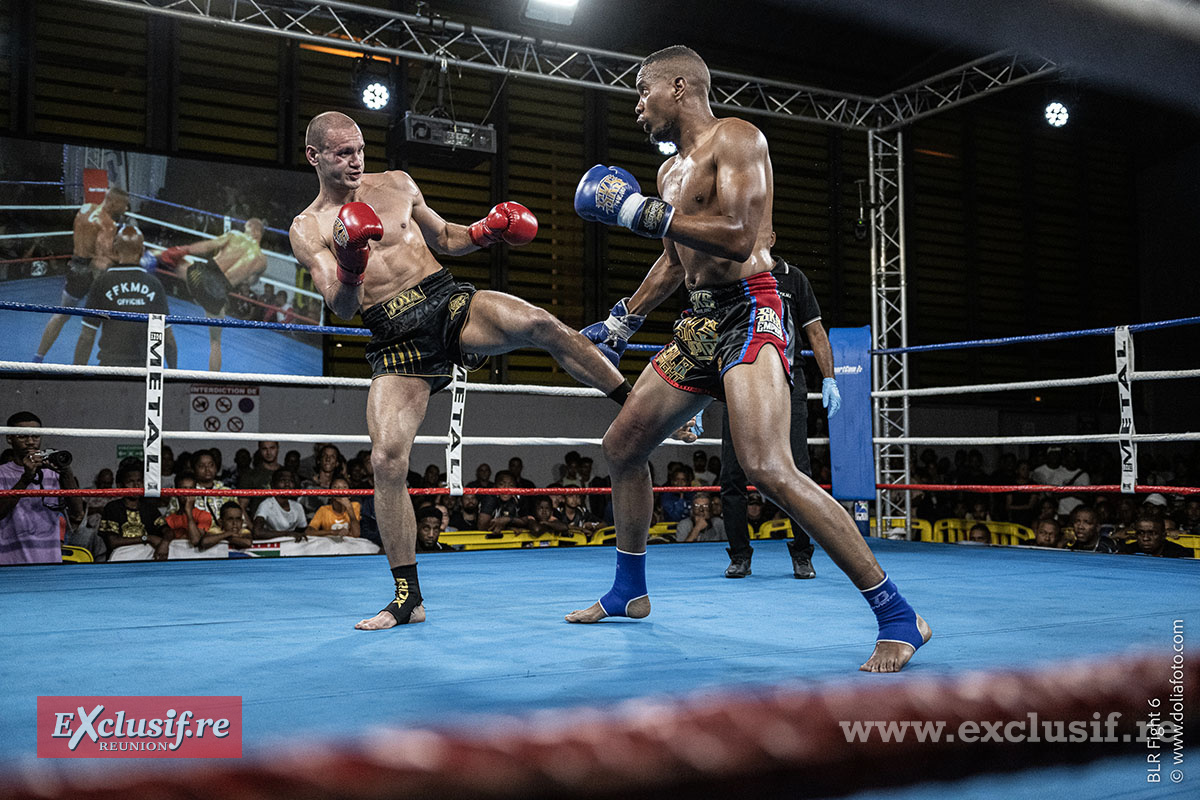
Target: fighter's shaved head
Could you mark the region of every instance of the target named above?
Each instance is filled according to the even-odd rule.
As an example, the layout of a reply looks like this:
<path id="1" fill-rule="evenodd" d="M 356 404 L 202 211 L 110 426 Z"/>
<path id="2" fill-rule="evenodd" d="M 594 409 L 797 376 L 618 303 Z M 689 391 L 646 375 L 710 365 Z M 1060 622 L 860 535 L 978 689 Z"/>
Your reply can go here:
<path id="1" fill-rule="evenodd" d="M 319 150 L 324 148 L 330 133 L 335 130 L 342 130 L 348 128 L 357 128 L 357 124 L 348 116 L 338 111 L 328 111 L 317 115 L 310 122 L 306 130 L 305 145 L 313 147 Z"/>
<path id="2" fill-rule="evenodd" d="M 706 97 L 711 85 L 711 78 L 709 70 L 702 58 L 691 48 L 681 45 L 674 45 L 657 51 L 644 58 L 641 63 L 641 69 L 650 71 L 658 77 L 670 80 L 676 77 L 684 77 L 689 83 L 697 88 L 700 95 Z M 668 75 L 667 71 L 675 74 Z"/>
<path id="3" fill-rule="evenodd" d="M 121 264 L 137 264 L 143 253 L 144 238 L 142 232 L 135 226 L 131 224 L 125 224 L 115 234 L 113 244 L 113 253 L 117 262 Z"/>

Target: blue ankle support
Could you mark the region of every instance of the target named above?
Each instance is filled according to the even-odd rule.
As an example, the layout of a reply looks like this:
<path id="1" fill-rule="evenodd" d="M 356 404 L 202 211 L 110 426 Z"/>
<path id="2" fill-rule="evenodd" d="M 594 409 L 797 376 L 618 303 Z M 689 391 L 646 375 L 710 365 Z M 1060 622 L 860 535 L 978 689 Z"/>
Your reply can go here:
<path id="1" fill-rule="evenodd" d="M 876 615 L 878 624 L 878 632 L 877 641 L 891 641 L 905 643 L 917 650 L 924 642 L 916 623 L 916 613 L 899 592 L 892 580 L 885 576 L 884 581 L 869 590 L 860 590 Z"/>
<path id="2" fill-rule="evenodd" d="M 612 589 L 598 601 L 608 616 L 628 616 L 627 610 L 628 604 L 634 600 L 648 595 L 645 578 L 645 553 L 636 554 L 618 550 L 615 580 Z"/>

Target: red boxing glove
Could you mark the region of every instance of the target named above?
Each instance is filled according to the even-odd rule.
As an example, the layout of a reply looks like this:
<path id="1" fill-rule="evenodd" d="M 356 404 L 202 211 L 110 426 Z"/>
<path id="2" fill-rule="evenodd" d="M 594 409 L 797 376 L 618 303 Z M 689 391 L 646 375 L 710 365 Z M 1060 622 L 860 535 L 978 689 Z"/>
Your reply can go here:
<path id="1" fill-rule="evenodd" d="M 499 204 L 493 208 L 485 218 L 474 223 L 468 229 L 471 240 L 478 247 L 486 247 L 497 242 L 502 241 L 514 246 L 527 244 L 534 239 L 538 229 L 537 219 L 529 210 L 521 204 L 509 201 Z"/>
<path id="2" fill-rule="evenodd" d="M 180 261 L 185 256 L 189 254 L 185 247 L 171 247 L 159 253 L 158 260 L 164 264 L 173 268 L 178 266 Z"/>
<path id="3" fill-rule="evenodd" d="M 370 253 L 368 240 L 381 241 L 383 234 L 383 227 L 380 218 L 369 204 L 362 202 L 351 202 L 342 206 L 333 224 L 333 238 L 335 255 L 338 268 L 337 277 L 344 285 L 357 286 L 363 284 L 363 276 Z"/>

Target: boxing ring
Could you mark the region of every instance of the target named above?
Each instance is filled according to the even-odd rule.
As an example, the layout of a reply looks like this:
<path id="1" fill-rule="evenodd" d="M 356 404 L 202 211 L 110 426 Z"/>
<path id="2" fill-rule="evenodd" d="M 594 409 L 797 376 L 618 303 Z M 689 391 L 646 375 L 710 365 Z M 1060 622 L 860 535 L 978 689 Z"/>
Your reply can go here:
<path id="1" fill-rule="evenodd" d="M 759 541 L 758 569 L 750 580 L 724 581 L 721 544 L 653 546 L 646 562 L 655 611 L 647 620 L 568 626 L 562 614 L 589 604 L 612 577 L 612 549 L 593 545 L 420 555 L 429 623 L 376 634 L 354 631 L 353 622 L 382 605 L 387 563 L 378 556 L 23 567 L 0 571 L 4 693 L 0 694 L 0 795 L 33 798 L 583 797 L 852 796 L 857 798 L 1194 797 L 1197 783 L 1192 743 L 1200 732 L 1200 653 L 1189 640 L 1200 627 L 1197 561 L 909 541 L 911 513 L 895 515 L 911 490 L 1054 491 L 1054 486 L 925 486 L 909 481 L 908 448 L 923 445 L 1018 445 L 1057 442 L 1109 443 L 1128 455 L 1121 483 L 1072 491 L 1195 494 L 1200 488 L 1144 485 L 1135 473 L 1137 444 L 1198 440 L 1196 431 L 1136 432 L 1131 424 L 1106 433 L 1005 437 L 915 437 L 894 427 L 923 396 L 1111 385 L 1125 398 L 1134 381 L 1195 378 L 1200 370 L 1137 372 L 1130 357 L 1111 374 L 1002 385 L 909 388 L 902 361 L 929 348 L 997 346 L 1039 340 L 1039 336 L 909 347 L 904 329 L 902 237 L 900 133 L 872 137 L 873 262 L 887 280 L 873 290 L 886 381 L 872 393 L 879 425 L 872 444 L 904 459 L 879 475 L 880 532 L 901 531 L 899 540 L 872 536 L 867 543 L 935 630 L 933 639 L 898 676 L 856 673 L 877 633 L 853 588 L 819 548 L 814 557 L 818 580 L 794 581 L 782 541 Z M 205 762 L 36 759 L 37 697 L 54 695 L 235 695 L 241 698 L 242 758 Z M 152 358 L 144 369 L 0 361 L 5 375 L 142 381 L 147 424 L 139 429 L 44 427 L 43 435 L 141 441 L 152 454 L 163 441 L 209 439 L 152 414 L 163 380 L 363 389 L 369 381 L 246 371 L 167 370 Z M 418 437 L 418 444 L 446 446 L 453 491 L 461 488 L 461 448 L 479 445 L 597 447 L 598 438 L 463 436 L 462 405 L 473 392 L 510 392 L 572 398 L 600 397 L 591 389 L 466 384 L 459 376 L 446 435 Z M 261 337 L 291 330 L 286 324 L 208 320 L 172 299 L 172 316 L 149 320 L 152 333 L 165 322 L 201 333 L 210 324 Z M 280 432 L 221 434 L 225 441 L 368 443 L 368 437 Z M 1138 25 L 1138 41 L 1166 42 L 1194 55 L 1195 29 L 1167 23 Z M 940 13 L 912 14 L 904 3 L 885 10 L 895 23 L 949 29 L 952 6 L 940 1 L 924 4 Z M 89 314 L 42 296 L 0 303 L 0 309 L 40 321 L 40 313 Z M 253 5 L 240 26 L 268 23 L 292 38 L 321 38 L 295 20 L 273 23 L 269 9 Z M 1064 334 L 1125 340 L 1153 326 L 1196 325 L 1193 319 Z M 1195 102 L 1196 94 L 1146 68 L 1140 87 Z M 1081 19 L 1113 25 L 1117 3 L 1073 3 Z M 1040 14 L 996 11 L 1008 29 L 1027 30 L 1053 9 Z M 176 496 L 148 461 L 147 496 Z M 1141 47 L 1141 63 L 1172 59 L 1176 48 Z M 1179 714 L 1176 728 L 1155 727 L 1155 710 Z M 1096 63 L 1104 58 L 1077 33 L 1068 37 Z M 151 12 L 185 19 L 190 8 L 175 4 Z M 357 329 L 305 327 L 310 333 L 362 335 Z M 855 0 L 846 7 L 873 16 L 883 7 Z M 1071 34 L 1061 26 L 1042 25 L 1042 38 Z M 467 27 L 462 42 L 497 33 Z M 1084 732 L 1074 741 L 1061 740 L 1071 723 Z M 1191 75 L 1199 61 L 1179 58 Z"/>
<path id="2" fill-rule="evenodd" d="M 869 545 L 935 630 L 934 638 L 899 676 L 864 675 L 854 670 L 871 649 L 876 627 L 852 587 L 820 549 L 814 559 L 818 581 L 793 581 L 782 541 L 757 541 L 759 566 L 751 580 L 724 581 L 722 544 L 651 546 L 647 567 L 655 613 L 646 620 L 569 626 L 561 616 L 588 603 L 611 576 L 611 547 L 567 547 L 419 554 L 429 623 L 371 635 L 352 625 L 380 604 L 387 563 L 379 556 L 188 561 L 15 568 L 0 572 L 0 609 L 7 621 L 3 677 L 12 688 L 0 698 L 0 769 L 12 797 L 161 797 L 328 796 L 698 796 L 747 790 L 771 796 L 1023 796 L 1058 790 L 1137 797 L 1192 796 L 1190 769 L 1163 768 L 1159 783 L 1147 784 L 1147 753 L 1170 751 L 1171 742 L 1145 733 L 1149 702 L 1170 703 L 1174 675 L 1186 686 L 1179 698 L 1182 743 L 1189 743 L 1200 725 L 1192 687 L 1200 677 L 1200 658 L 1185 642 L 1200 622 L 1199 563 L 1014 547 L 968 547 L 870 538 Z M 205 764 L 34 759 L 36 698 L 49 695 L 128 695 L 241 696 L 243 759 Z M 164 369 L 150 347 L 146 369 L 0 362 L 5 374 L 141 379 L 148 411 L 163 386 L 151 379 L 366 388 L 369 380 Z M 1030 725 L 1031 718 L 1089 725 L 1113 719 L 1112 741 L 855 741 L 876 723 L 943 725 L 960 736 L 973 725 Z M 596 447 L 593 437 L 465 437 L 461 426 L 475 392 L 601 397 L 592 389 L 469 384 L 457 375 L 446 436 L 418 437 L 418 443 L 445 446 L 451 484 L 461 484 L 461 448 L 484 444 Z M 42 428 L 44 436 L 142 439 L 150 453 L 162 441 L 210 438 L 148 414 L 147 429 Z M 277 330 L 287 324 L 113 313 L 114 317 L 149 321 L 150 340 L 164 324 Z M 280 432 L 221 434 L 232 441 L 367 443 L 368 437 Z M 147 463 L 147 495 L 202 494 L 163 487 L 155 463 Z M 0 303 L 0 310 L 85 315 L 94 311 Z M 362 329 L 323 327 L 318 332 L 363 335 Z M 1114 376 L 1062 379 L 1088 386 Z M 283 493 L 222 488 L 221 495 Z M 80 490 L 77 494 L 130 494 L 130 490 Z M 1180 488 L 1135 486 L 1137 492 Z"/>

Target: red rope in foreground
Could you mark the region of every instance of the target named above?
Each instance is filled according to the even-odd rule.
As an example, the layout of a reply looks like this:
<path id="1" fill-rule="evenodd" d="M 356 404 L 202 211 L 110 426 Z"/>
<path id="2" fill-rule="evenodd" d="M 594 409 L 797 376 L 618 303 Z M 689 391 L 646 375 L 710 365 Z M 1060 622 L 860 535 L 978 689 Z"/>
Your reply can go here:
<path id="1" fill-rule="evenodd" d="M 471 730 L 383 730 L 353 743 L 295 745 L 230 767 L 228 761 L 170 772 L 146 765 L 137 772 L 104 771 L 103 778 L 28 772 L 0 790 L 13 798 L 80 798 L 84 800 L 173 799 L 371 798 L 675 798 L 824 796 L 1066 762 L 1083 762 L 1124 753 L 1159 753 L 1164 764 L 1173 752 L 1170 738 L 1151 751 L 1144 740 L 1148 699 L 1159 699 L 1162 722 L 1178 721 L 1180 742 L 1193 741 L 1200 727 L 1195 688 L 1200 678 L 1200 650 L 1174 656 L 1165 646 L 1161 654 L 1054 665 L 1035 671 L 970 672 L 961 676 L 879 681 L 831 689 L 771 688 L 672 701 L 634 700 L 608 712 L 595 709 L 545 711 L 530 719 L 477 726 Z M 879 734 L 850 743 L 845 729 L 857 721 L 943 723 L 941 741 L 922 741 L 910 730 L 903 740 L 884 742 Z M 1079 729 L 1085 741 L 1050 742 L 1056 722 L 1063 737 Z M 1005 735 L 1029 737 L 1036 730 L 1040 741 L 1004 741 Z M 1171 693 L 1173 680 L 1190 690 Z M 977 742 L 963 734 L 973 724 Z M 1092 741 L 1112 734 L 1117 742 Z"/>

